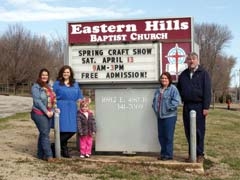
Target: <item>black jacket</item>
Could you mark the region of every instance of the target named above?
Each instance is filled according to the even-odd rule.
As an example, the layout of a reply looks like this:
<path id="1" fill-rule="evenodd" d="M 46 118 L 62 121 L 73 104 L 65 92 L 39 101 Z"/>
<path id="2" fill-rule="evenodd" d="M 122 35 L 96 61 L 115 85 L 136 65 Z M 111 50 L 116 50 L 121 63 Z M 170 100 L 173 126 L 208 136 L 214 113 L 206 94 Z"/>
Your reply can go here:
<path id="1" fill-rule="evenodd" d="M 191 79 L 190 76 L 190 70 L 188 69 L 184 70 L 179 76 L 177 87 L 180 93 L 183 103 L 202 103 L 203 105 L 203 109 L 209 109 L 209 108 L 211 101 L 211 80 L 209 75 L 207 71 L 205 70 L 204 70 L 200 65 L 193 75 Z"/>

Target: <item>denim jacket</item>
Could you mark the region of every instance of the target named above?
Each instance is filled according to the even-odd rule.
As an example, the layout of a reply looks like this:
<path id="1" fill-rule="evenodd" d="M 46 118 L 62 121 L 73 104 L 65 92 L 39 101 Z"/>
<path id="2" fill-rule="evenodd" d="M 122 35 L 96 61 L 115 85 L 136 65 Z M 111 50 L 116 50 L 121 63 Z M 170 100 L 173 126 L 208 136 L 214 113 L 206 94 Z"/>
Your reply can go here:
<path id="1" fill-rule="evenodd" d="M 166 118 L 170 117 L 177 116 L 177 108 L 180 103 L 180 95 L 175 85 L 171 84 L 168 88 L 165 89 L 162 95 L 160 105 L 160 111 L 158 111 L 158 101 L 161 89 L 163 88 L 161 87 L 157 89 L 156 90 L 154 94 L 153 102 L 152 106 L 155 113 L 158 118 Z"/>
<path id="2" fill-rule="evenodd" d="M 46 115 L 48 111 L 47 108 L 48 98 L 46 93 L 44 89 L 37 83 L 34 83 L 31 89 L 33 100 L 33 107 L 31 108 L 39 110 L 45 113 Z"/>

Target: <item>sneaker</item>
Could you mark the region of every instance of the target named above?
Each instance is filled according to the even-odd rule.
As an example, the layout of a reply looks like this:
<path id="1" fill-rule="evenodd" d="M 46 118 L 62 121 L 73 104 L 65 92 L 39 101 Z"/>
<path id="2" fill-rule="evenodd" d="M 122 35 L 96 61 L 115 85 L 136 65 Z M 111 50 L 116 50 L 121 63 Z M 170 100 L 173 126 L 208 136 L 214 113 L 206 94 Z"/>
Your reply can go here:
<path id="1" fill-rule="evenodd" d="M 85 155 L 86 158 L 90 158 L 90 155 L 88 154 Z"/>
<path id="2" fill-rule="evenodd" d="M 80 155 L 80 158 L 85 158 L 85 156 L 84 155 Z"/>

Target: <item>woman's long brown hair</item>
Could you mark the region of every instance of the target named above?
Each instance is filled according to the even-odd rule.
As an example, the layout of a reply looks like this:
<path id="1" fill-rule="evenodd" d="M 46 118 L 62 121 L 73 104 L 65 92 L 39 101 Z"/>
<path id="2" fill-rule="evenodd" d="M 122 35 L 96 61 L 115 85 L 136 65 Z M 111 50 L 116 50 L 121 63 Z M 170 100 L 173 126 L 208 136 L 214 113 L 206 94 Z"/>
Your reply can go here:
<path id="1" fill-rule="evenodd" d="M 41 69 L 38 75 L 38 78 L 36 82 L 37 83 L 42 87 L 46 87 L 49 82 L 50 75 L 49 71 L 45 68 Z M 42 81 L 41 77 L 43 72 L 47 72 L 48 76 L 48 79 L 46 83 Z"/>
<path id="2" fill-rule="evenodd" d="M 72 69 L 69 65 L 64 65 L 60 70 L 58 74 L 57 80 L 59 80 L 61 85 L 64 85 L 64 81 L 63 74 L 66 69 L 69 69 L 70 70 L 69 85 L 72 86 L 73 86 L 74 82 L 75 84 L 74 73 Z"/>

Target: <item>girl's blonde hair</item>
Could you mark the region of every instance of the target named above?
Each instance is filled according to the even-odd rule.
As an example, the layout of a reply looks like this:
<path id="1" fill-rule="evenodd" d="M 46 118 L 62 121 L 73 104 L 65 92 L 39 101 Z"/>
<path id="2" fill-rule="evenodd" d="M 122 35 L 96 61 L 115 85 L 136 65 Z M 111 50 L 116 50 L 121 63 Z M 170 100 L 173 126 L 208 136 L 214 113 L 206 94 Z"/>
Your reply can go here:
<path id="1" fill-rule="evenodd" d="M 87 97 L 84 97 L 80 102 L 80 108 L 85 107 L 83 106 L 87 106 L 88 107 L 91 102 L 91 99 Z"/>

